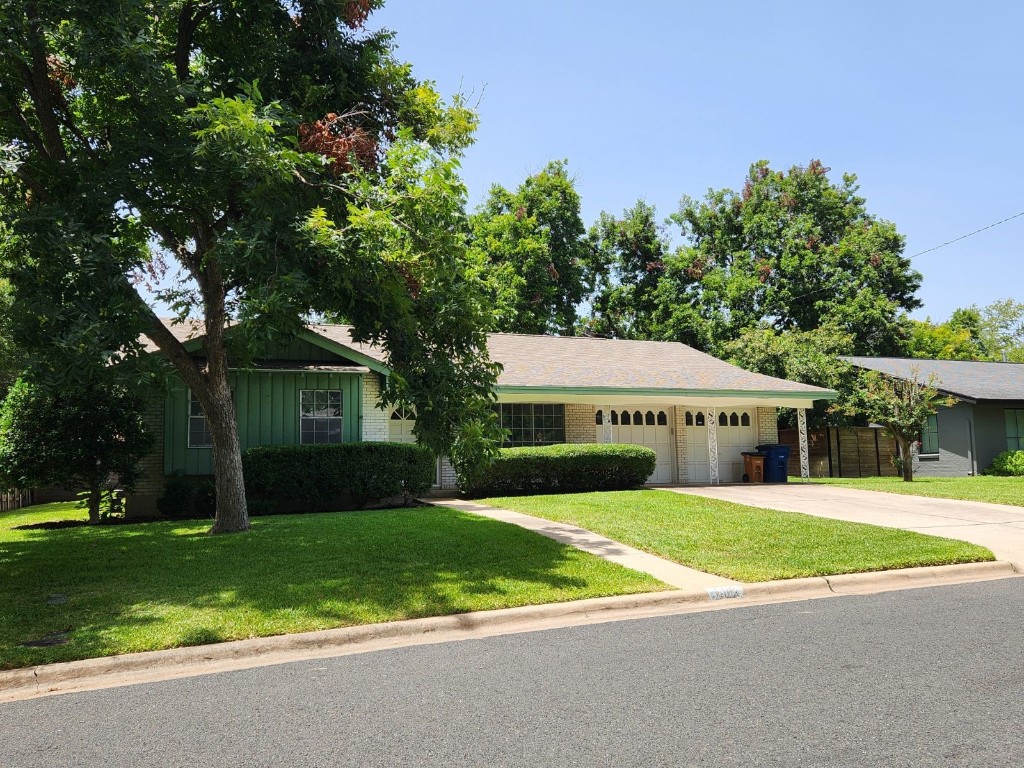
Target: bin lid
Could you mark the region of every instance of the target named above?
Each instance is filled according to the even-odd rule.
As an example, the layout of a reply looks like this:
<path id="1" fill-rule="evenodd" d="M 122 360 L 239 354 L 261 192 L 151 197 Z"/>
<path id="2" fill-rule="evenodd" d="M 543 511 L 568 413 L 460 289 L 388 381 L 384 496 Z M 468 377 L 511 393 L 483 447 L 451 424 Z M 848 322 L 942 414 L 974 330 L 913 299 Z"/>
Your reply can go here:
<path id="1" fill-rule="evenodd" d="M 745 451 L 740 453 L 743 456 L 756 457 L 760 457 L 763 455 L 755 451 L 751 452 L 752 451 Z"/>

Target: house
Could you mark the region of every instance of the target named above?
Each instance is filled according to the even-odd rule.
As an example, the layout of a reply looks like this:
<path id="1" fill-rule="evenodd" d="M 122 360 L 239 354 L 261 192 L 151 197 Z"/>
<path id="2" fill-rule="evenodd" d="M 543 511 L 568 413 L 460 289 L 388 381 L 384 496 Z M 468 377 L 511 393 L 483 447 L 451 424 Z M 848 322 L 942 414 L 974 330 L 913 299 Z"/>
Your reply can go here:
<path id="1" fill-rule="evenodd" d="M 890 358 L 846 357 L 846 361 L 859 368 L 877 371 L 896 378 L 926 382 L 932 377 L 940 393 L 954 397 L 957 402 L 951 407 L 943 407 L 922 426 L 919 449 L 913 459 L 915 476 L 972 476 L 988 467 L 996 455 L 1004 451 L 1024 449 L 1024 364 L 1016 363 Z"/>
<path id="2" fill-rule="evenodd" d="M 490 357 L 504 366 L 496 387 L 497 409 L 512 446 L 602 442 L 642 444 L 657 451 L 657 465 L 650 484 L 739 482 L 742 477 L 742 453 L 758 444 L 777 442 L 777 408 L 796 408 L 801 417 L 814 401 L 836 397 L 828 390 L 749 372 L 678 343 L 491 333 L 487 339 Z M 247 368 L 230 371 L 241 446 L 356 441 L 413 441 L 414 413 L 378 408 L 377 398 L 388 369 L 382 349 L 354 341 L 349 326 L 312 324 L 290 342 L 270 350 Z M 129 503 L 130 515 L 153 515 L 167 475 L 211 475 L 210 436 L 202 410 L 183 383 L 173 381 L 162 401 L 151 404 L 147 417 L 156 433 L 156 448 L 143 462 L 144 477 Z M 191 324 L 169 325 L 190 351 L 201 356 L 201 330 Z M 439 462 L 437 483 L 441 489 L 454 489 L 456 476 L 446 461 Z"/>

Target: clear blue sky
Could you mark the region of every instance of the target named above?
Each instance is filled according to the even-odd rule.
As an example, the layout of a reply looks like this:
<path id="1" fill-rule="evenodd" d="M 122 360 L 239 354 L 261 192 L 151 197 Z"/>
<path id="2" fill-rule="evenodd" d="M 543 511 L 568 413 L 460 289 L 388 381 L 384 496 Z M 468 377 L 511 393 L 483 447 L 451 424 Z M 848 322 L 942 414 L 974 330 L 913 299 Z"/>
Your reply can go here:
<path id="1" fill-rule="evenodd" d="M 463 164 L 473 206 L 494 182 L 513 187 L 551 159 L 568 158 L 589 225 L 601 210 L 618 213 L 642 197 L 667 217 L 683 194 L 701 197 L 709 187 L 740 188 L 750 162 L 766 158 L 778 169 L 820 158 L 838 179 L 844 171 L 857 174 L 871 213 L 896 223 L 911 255 L 1024 210 L 1024 70 L 1024 4 L 925 2 L 706 2 L 571 0 L 390 0 L 372 21 L 396 32 L 399 57 L 411 62 L 418 77 L 435 81 L 444 95 L 460 91 L 480 98 L 481 129 Z M 1024 300 L 1023 217 L 914 260 L 924 279 L 919 295 L 926 306 L 914 316 L 945 319 L 956 307 L 1008 297 Z"/>

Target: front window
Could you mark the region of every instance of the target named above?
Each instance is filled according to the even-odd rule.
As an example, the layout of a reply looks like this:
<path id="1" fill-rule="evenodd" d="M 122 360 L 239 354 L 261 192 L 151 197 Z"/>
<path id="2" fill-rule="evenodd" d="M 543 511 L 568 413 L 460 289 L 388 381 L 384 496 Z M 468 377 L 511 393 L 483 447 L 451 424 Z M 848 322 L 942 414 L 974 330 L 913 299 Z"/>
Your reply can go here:
<path id="1" fill-rule="evenodd" d="M 188 440 L 187 444 L 189 448 L 212 448 L 212 438 L 206 416 L 195 394 L 190 389 L 189 399 Z"/>
<path id="2" fill-rule="evenodd" d="M 1024 409 L 1005 409 L 1005 415 L 1007 446 L 1007 450 L 1011 451 L 1024 450 Z"/>
<path id="3" fill-rule="evenodd" d="M 927 417 L 921 433 L 921 444 L 920 455 L 939 455 L 939 449 L 937 416 L 933 414 Z"/>
<path id="4" fill-rule="evenodd" d="M 300 444 L 323 444 L 342 443 L 343 427 L 342 392 L 338 390 L 300 390 Z"/>
<path id="5" fill-rule="evenodd" d="M 510 434 L 503 445 L 507 447 L 538 446 L 565 443 L 564 406 L 560 404 L 515 404 L 500 404 L 496 408 L 500 418 L 501 427 Z"/>

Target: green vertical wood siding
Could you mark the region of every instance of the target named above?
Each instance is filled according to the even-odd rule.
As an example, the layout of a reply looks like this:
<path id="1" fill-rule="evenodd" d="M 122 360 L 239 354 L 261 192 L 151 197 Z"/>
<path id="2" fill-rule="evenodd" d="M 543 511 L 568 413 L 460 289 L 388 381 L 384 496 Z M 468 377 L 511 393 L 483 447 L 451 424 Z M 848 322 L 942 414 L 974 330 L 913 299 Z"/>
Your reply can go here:
<path id="1" fill-rule="evenodd" d="M 262 371 L 235 371 L 228 375 L 234 393 L 239 437 L 242 450 L 259 445 L 276 445 L 299 444 L 299 391 L 306 389 L 324 389 L 341 390 L 343 394 L 343 441 L 354 442 L 361 440 L 362 408 L 362 375 L 345 373 Z M 212 448 L 188 448 L 188 388 L 176 381 L 168 391 L 165 409 L 164 460 L 165 474 L 212 474 Z"/>

